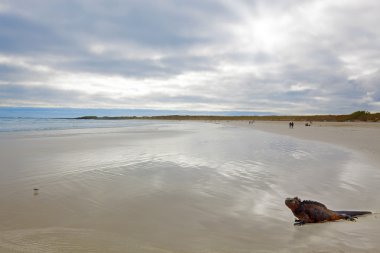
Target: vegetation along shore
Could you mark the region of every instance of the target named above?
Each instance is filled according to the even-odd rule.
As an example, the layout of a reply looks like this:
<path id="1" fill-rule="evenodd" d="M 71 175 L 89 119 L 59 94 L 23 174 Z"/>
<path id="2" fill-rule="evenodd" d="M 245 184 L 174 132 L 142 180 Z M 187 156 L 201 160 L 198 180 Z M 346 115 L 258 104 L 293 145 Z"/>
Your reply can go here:
<path id="1" fill-rule="evenodd" d="M 140 119 L 169 120 L 241 120 L 276 121 L 318 121 L 341 122 L 348 122 L 358 121 L 369 122 L 380 122 L 380 113 L 371 113 L 367 111 L 357 111 L 350 114 L 342 115 L 315 115 L 293 116 L 280 116 L 276 115 L 264 116 L 223 116 L 201 115 L 177 115 L 155 116 L 143 116 L 139 117 L 135 116 L 101 117 L 95 116 L 84 116 L 75 119 L 110 120 L 117 120 Z"/>

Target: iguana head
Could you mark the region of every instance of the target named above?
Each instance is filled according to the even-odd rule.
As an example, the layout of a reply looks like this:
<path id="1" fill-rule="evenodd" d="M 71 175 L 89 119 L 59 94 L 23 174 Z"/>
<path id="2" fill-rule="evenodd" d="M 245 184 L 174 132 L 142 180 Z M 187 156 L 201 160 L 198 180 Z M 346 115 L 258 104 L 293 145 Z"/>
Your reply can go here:
<path id="1" fill-rule="evenodd" d="M 285 202 L 286 206 L 290 208 L 292 211 L 298 208 L 301 203 L 301 200 L 297 197 L 293 197 L 295 198 L 286 198 Z"/>

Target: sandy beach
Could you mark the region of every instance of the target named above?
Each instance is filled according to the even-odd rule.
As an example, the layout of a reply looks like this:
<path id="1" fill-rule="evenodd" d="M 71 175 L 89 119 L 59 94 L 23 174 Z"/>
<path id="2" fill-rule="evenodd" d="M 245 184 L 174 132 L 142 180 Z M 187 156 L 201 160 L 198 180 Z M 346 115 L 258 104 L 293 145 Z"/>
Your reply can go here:
<path id="1" fill-rule="evenodd" d="M 289 129 L 288 122 L 278 121 L 256 121 L 250 125 L 248 121 L 229 121 L 223 123 L 228 125 L 242 127 L 247 127 L 262 131 L 268 132 L 276 134 L 289 136 L 297 138 L 327 143 L 340 146 L 354 150 L 361 153 L 378 164 L 380 161 L 380 123 L 370 122 L 312 122 L 311 126 L 306 127 L 304 122 L 295 122 L 294 129 Z"/>
<path id="2" fill-rule="evenodd" d="M 48 252 L 93 253 L 97 252 L 176 253 L 192 253 L 305 252 L 378 252 L 380 227 L 379 210 L 380 175 L 377 162 L 379 130 L 378 126 L 318 126 L 306 127 L 296 124 L 295 129 L 288 129 L 287 123 L 247 122 L 208 122 L 176 121 L 154 121 L 127 127 L 0 133 L 0 201 L 0 252 Z M 376 213 L 362 218 L 356 222 L 344 221 L 293 227 L 294 216 L 284 204 L 284 198 L 297 195 L 303 199 L 312 199 L 322 202 L 332 209 L 349 210 L 369 210 Z"/>

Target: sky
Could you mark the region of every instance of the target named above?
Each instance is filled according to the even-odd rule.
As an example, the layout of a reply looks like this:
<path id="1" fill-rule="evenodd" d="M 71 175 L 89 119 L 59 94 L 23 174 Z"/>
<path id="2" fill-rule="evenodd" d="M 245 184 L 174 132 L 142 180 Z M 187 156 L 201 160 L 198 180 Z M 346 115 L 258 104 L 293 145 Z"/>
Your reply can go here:
<path id="1" fill-rule="evenodd" d="M 144 109 L 185 111 L 232 112 L 236 111 L 263 114 L 334 114 L 349 113 L 359 110 L 380 112 L 380 1 L 376 0 L 210 0 L 62 0 L 0 0 L 0 107 L 43 107 Z"/>

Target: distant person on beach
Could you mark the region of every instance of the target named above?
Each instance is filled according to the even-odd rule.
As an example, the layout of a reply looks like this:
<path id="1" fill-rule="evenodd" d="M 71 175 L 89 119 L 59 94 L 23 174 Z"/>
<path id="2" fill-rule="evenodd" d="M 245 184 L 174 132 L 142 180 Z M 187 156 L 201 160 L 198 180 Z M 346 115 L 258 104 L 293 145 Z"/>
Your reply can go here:
<path id="1" fill-rule="evenodd" d="M 294 122 L 289 122 L 289 128 L 294 128 Z"/>

